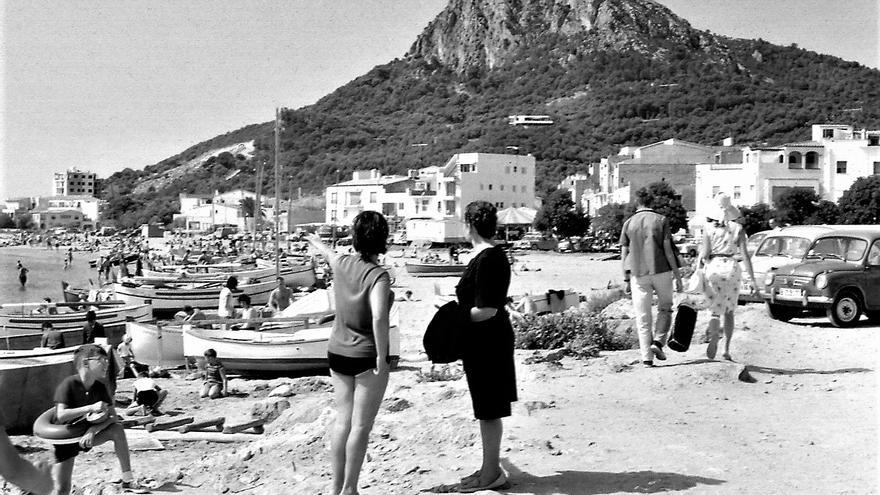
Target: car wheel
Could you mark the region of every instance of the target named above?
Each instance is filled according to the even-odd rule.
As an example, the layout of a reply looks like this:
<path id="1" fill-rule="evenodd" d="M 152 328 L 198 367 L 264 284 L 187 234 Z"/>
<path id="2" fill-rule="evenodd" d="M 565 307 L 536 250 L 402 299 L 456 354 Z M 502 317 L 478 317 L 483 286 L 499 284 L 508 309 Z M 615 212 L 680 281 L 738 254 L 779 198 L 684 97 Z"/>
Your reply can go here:
<path id="1" fill-rule="evenodd" d="M 798 314 L 797 310 L 785 306 L 774 304 L 768 302 L 766 305 L 769 316 L 775 320 L 786 322 L 793 318 Z"/>
<path id="2" fill-rule="evenodd" d="M 862 312 L 861 301 L 857 294 L 851 291 L 844 291 L 837 296 L 831 306 L 827 311 L 827 315 L 830 321 L 837 327 L 853 327 L 858 321 Z"/>

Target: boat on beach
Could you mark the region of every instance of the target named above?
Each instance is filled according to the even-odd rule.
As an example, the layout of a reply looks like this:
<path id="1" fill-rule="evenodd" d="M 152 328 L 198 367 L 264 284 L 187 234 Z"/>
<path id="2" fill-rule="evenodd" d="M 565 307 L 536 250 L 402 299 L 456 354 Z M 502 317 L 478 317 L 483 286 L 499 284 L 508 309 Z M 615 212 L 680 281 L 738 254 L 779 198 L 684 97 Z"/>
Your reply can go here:
<path id="1" fill-rule="evenodd" d="M 95 306 L 96 320 L 104 326 L 109 343 L 113 345 L 120 343 L 125 330 L 125 323 L 128 318 L 134 321 L 149 321 L 152 317 L 153 308 L 148 300 L 129 304 L 121 301 L 111 301 L 78 303 L 17 303 L 0 305 L 0 349 L 15 350 L 24 350 L 39 347 L 42 337 L 42 325 L 46 322 L 52 323 L 54 329 L 62 333 L 67 347 L 82 344 L 82 330 L 88 308 Z M 56 310 L 54 314 L 44 312 L 52 308 Z M 35 309 L 43 312 L 34 313 Z"/>
<path id="2" fill-rule="evenodd" d="M 456 263 L 433 263 L 411 262 L 405 262 L 406 272 L 415 277 L 433 277 L 456 276 L 461 276 L 464 272 L 467 266 L 466 264 Z"/>
<path id="3" fill-rule="evenodd" d="M 176 322 L 163 323 L 159 322 L 148 323 L 131 321 L 126 323 L 126 335 L 131 337 L 131 347 L 134 360 L 138 363 L 150 366 L 157 366 L 162 368 L 177 367 L 185 365 L 185 361 L 183 353 L 183 328 L 181 324 Z"/>
<path id="4" fill-rule="evenodd" d="M 151 301 L 154 316 L 159 317 L 172 315 L 187 305 L 201 309 L 217 308 L 220 292 L 224 285 L 222 281 L 211 282 L 181 282 L 146 284 L 138 284 L 130 282 L 114 283 L 113 290 L 116 299 L 122 300 L 129 304 L 141 304 L 147 301 Z M 265 282 L 250 284 L 240 284 L 234 294 L 236 298 L 243 294 L 249 295 L 254 306 L 267 304 L 270 293 L 276 286 L 275 280 Z"/>
<path id="5" fill-rule="evenodd" d="M 213 348 L 226 368 L 239 371 L 262 371 L 283 372 L 327 368 L 327 348 L 333 324 L 319 319 L 317 326 L 312 326 L 310 318 L 304 317 L 304 323 L 299 325 L 292 324 L 285 326 L 270 326 L 268 331 L 246 330 L 216 330 L 201 328 L 184 327 L 183 336 L 184 355 L 197 361 L 200 367 L 204 364 L 204 350 Z M 400 354 L 399 306 L 395 305 L 391 309 L 390 317 L 389 339 L 392 367 L 396 367 Z M 262 324 L 275 325 L 270 319 Z"/>
<path id="6" fill-rule="evenodd" d="M 206 265 L 180 265 L 182 271 L 167 271 L 143 270 L 143 277 L 132 277 L 132 280 L 138 283 L 199 281 L 223 281 L 230 276 L 236 276 L 240 282 L 248 279 L 256 283 L 275 280 L 276 275 L 275 267 L 262 267 L 223 272 L 209 271 L 199 271 L 199 268 Z M 312 287 L 316 281 L 314 267 L 310 265 L 282 265 L 279 275 L 285 278 L 285 283 L 292 287 Z"/>
<path id="7" fill-rule="evenodd" d="M 6 421 L 5 428 L 11 433 L 29 433 L 36 418 L 54 404 L 54 395 L 57 385 L 66 378 L 74 374 L 73 352 L 78 346 L 58 350 L 38 349 L 31 351 L 0 351 L 0 390 L 3 394 L 3 400 L 0 400 L 0 410 Z"/>

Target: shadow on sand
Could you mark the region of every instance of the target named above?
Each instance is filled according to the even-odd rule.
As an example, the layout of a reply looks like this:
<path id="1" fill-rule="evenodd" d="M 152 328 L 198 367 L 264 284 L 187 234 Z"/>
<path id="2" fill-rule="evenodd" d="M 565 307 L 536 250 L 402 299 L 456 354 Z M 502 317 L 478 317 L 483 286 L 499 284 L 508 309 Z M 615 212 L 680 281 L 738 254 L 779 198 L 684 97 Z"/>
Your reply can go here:
<path id="1" fill-rule="evenodd" d="M 587 495 L 593 495 L 615 493 L 656 493 L 691 489 L 701 485 L 712 486 L 723 484 L 725 480 L 666 472 L 644 471 L 619 472 L 577 471 L 560 471 L 550 476 L 537 476 L 524 472 L 506 460 L 501 463 L 509 474 L 509 481 L 507 485 L 494 491 L 503 493 Z M 442 485 L 422 490 L 426 493 L 457 493 L 458 485 Z"/>
<path id="2" fill-rule="evenodd" d="M 867 373 L 875 371 L 867 368 L 845 368 L 829 370 L 819 370 L 811 368 L 776 368 L 757 365 L 746 365 L 747 370 L 751 373 L 761 373 L 781 375 L 806 375 L 810 374 L 817 375 L 843 374 L 856 373 Z"/>

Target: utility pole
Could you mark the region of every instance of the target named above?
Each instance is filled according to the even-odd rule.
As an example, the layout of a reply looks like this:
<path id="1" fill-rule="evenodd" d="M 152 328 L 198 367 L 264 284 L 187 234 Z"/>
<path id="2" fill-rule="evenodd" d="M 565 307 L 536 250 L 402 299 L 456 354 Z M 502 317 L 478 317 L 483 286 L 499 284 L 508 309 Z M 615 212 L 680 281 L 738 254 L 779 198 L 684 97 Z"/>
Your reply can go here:
<path id="1" fill-rule="evenodd" d="M 253 220 L 254 224 L 253 229 L 253 246 L 254 252 L 256 252 L 257 240 L 257 236 L 260 230 L 259 227 L 261 216 L 261 196 L 263 177 L 263 160 L 259 160 L 257 166 L 255 200 L 253 215 Z"/>
<path id="2" fill-rule="evenodd" d="M 275 143 L 275 249 L 276 271 L 276 277 L 280 276 L 280 265 L 279 244 L 280 240 L 279 223 L 280 196 L 281 192 L 280 187 L 280 164 L 279 160 L 280 142 L 280 121 L 281 109 L 276 106 L 274 145 Z"/>

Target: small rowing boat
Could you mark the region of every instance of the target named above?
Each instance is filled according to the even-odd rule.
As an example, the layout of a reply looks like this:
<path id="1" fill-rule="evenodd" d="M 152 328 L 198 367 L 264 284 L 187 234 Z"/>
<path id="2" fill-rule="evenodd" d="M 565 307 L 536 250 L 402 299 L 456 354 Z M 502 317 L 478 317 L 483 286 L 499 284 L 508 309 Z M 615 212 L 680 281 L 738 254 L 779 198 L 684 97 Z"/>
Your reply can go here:
<path id="1" fill-rule="evenodd" d="M 405 267 L 407 272 L 414 277 L 432 277 L 455 276 L 461 276 L 464 272 L 467 265 L 458 263 L 454 264 L 446 263 L 432 263 L 406 262 Z"/>
<path id="2" fill-rule="evenodd" d="M 138 284 L 127 282 L 113 284 L 113 290 L 116 298 L 131 304 L 139 304 L 149 300 L 152 304 L 153 314 L 158 317 L 172 315 L 187 305 L 202 309 L 218 308 L 219 294 L 224 285 L 220 281 L 204 283 L 189 282 L 146 284 Z M 250 296 L 253 306 L 266 305 L 271 291 L 277 286 L 274 281 L 252 284 L 240 284 L 234 294 L 236 298 L 244 293 Z"/>

